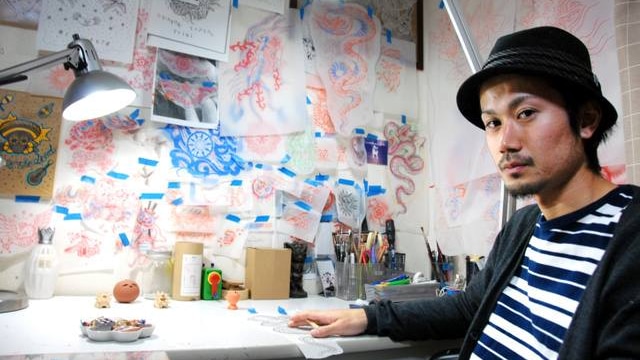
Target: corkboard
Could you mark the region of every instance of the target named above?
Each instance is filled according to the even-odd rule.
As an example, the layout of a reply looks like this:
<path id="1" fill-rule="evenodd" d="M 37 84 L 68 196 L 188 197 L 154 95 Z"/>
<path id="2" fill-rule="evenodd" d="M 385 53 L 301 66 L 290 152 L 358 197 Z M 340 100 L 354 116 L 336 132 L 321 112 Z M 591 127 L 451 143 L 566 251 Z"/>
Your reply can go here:
<path id="1" fill-rule="evenodd" d="M 14 198 L 18 196 L 25 196 L 43 199 L 50 199 L 52 195 L 55 173 L 55 169 L 60 133 L 62 99 L 50 97 L 34 96 L 23 92 L 0 90 L 0 156 L 3 160 L 3 165 L 0 169 L 0 196 Z"/>

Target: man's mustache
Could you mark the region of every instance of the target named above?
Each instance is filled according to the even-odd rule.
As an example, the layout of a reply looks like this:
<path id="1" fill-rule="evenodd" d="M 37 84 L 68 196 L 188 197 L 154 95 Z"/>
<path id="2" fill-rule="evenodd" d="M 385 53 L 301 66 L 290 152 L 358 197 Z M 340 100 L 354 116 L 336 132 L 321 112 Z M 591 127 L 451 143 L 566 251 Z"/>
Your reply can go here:
<path id="1" fill-rule="evenodd" d="M 516 153 L 506 152 L 501 158 L 497 166 L 502 170 L 509 167 L 516 165 L 521 166 L 529 166 L 535 164 L 532 158 L 515 154 Z"/>

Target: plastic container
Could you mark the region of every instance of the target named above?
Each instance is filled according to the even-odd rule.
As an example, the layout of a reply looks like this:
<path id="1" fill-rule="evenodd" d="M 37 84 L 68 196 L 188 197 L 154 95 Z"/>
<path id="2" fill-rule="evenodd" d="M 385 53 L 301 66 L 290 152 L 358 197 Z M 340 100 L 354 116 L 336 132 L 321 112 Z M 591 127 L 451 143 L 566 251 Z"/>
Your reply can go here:
<path id="1" fill-rule="evenodd" d="M 42 228 L 38 230 L 39 240 L 38 244 L 33 248 L 26 264 L 25 284 L 25 293 L 31 299 L 44 299 L 51 298 L 54 294 L 58 274 L 59 262 L 56 250 L 52 243 L 54 231 L 52 228 Z"/>
<path id="2" fill-rule="evenodd" d="M 173 267 L 171 259 L 172 251 L 162 251 L 150 250 L 146 255 L 150 262 L 144 270 L 142 277 L 142 287 L 143 297 L 147 299 L 154 299 L 157 292 L 163 292 L 168 295 L 171 295 L 172 289 L 172 285 Z"/>

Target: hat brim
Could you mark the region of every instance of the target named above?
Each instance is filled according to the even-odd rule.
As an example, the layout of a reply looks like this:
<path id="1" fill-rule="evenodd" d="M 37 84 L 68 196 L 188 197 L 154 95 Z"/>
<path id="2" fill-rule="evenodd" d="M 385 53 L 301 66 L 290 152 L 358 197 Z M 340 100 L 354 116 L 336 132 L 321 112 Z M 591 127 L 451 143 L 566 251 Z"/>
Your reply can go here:
<path id="1" fill-rule="evenodd" d="M 553 80 L 556 79 L 565 83 L 572 83 L 569 79 L 562 77 L 556 77 L 552 76 L 547 73 L 543 73 L 517 67 L 501 66 L 503 67 L 488 68 L 475 73 L 462 83 L 458 90 L 456 98 L 458 109 L 467 120 L 480 129 L 485 130 L 484 124 L 481 118 L 480 97 L 480 88 L 485 81 L 496 76 L 506 74 L 515 74 L 535 76 Z M 602 113 L 601 126 L 605 131 L 613 126 L 617 119 L 617 112 L 615 108 L 602 94 L 595 93 L 590 89 L 586 88 L 581 84 L 577 82 L 571 84 L 576 92 L 582 92 L 588 94 L 600 103 L 602 108 Z"/>

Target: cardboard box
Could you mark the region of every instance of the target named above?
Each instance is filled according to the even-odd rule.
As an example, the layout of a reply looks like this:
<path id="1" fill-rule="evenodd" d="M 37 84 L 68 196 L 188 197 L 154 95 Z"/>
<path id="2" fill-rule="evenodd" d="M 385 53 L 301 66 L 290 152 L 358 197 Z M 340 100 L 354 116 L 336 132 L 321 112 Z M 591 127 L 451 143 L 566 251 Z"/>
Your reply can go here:
<path id="1" fill-rule="evenodd" d="M 249 295 L 251 299 L 288 299 L 290 286 L 291 258 L 291 249 L 257 248 L 251 247 L 246 249 L 245 287 L 249 290 Z"/>

